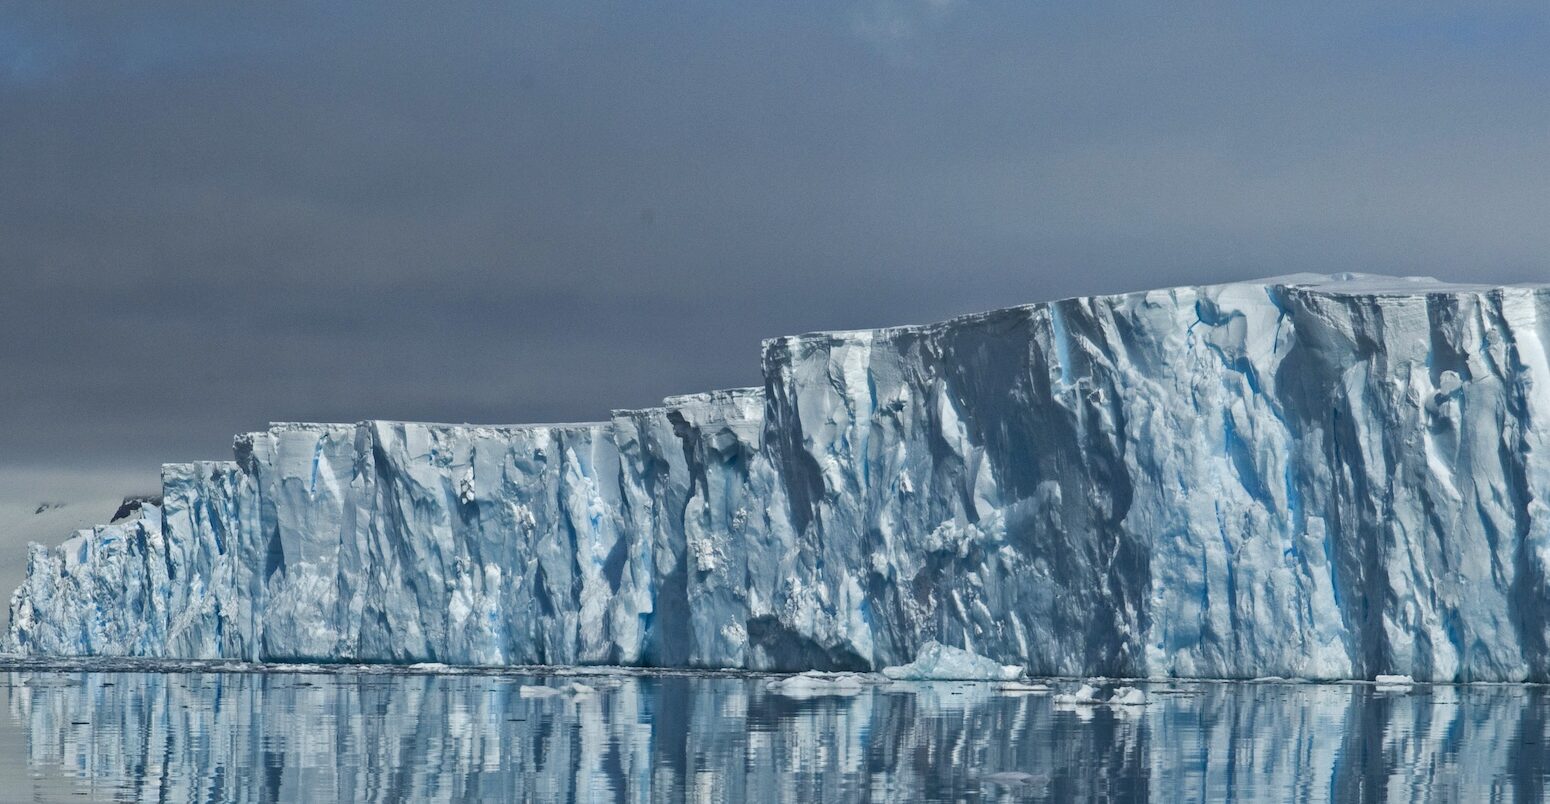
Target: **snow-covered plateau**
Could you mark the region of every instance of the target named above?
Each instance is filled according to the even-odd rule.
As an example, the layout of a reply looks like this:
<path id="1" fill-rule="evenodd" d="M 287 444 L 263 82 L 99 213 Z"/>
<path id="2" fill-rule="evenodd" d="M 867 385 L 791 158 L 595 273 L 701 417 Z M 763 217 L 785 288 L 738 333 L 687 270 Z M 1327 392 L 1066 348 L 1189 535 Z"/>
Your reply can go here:
<path id="1" fill-rule="evenodd" d="M 869 671 L 908 663 L 931 640 L 1042 676 L 1359 678 L 1401 674 L 1419 681 L 1550 681 L 1550 288 L 1458 286 L 1425 279 L 1301 275 L 1260 281 L 1071 299 L 966 316 L 938 324 L 776 338 L 763 344 L 764 387 L 681 396 L 595 424 L 494 426 L 380 422 L 278 425 L 236 438 L 235 461 L 165 465 L 162 506 L 30 552 L 27 579 L 13 596 L 9 649 L 29 654 L 460 664 L 603 664 L 779 670 Z"/>

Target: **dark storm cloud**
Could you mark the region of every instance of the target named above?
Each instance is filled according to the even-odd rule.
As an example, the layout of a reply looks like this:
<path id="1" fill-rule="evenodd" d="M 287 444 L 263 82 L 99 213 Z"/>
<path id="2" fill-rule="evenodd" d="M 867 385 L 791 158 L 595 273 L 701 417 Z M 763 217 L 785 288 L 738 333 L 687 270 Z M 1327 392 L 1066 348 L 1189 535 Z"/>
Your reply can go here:
<path id="1" fill-rule="evenodd" d="M 593 418 L 677 392 L 759 382 L 758 340 L 791 332 L 915 322 L 1041 298 L 1301 271 L 1363 270 L 1514 281 L 1543 278 L 1550 246 L 1550 28 L 1537 4 L 1462 12 L 1422 4 L 1252 13 L 1234 4 L 1163 13 L 1152 4 L 1004 4 L 903 0 L 844 4 L 675 4 L 429 9 L 79 5 L 8 6 L 0 28 L 0 466 L 102 467 L 226 455 L 230 434 L 274 419 L 351 420 L 373 417 L 495 422 Z"/>

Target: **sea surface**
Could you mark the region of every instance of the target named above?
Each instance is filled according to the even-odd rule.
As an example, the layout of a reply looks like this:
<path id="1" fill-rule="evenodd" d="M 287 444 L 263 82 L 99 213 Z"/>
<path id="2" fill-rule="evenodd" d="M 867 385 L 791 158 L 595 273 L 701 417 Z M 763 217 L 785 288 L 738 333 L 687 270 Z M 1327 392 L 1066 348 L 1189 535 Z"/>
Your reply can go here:
<path id="1" fill-rule="evenodd" d="M 290 667 L 93 660 L 73 663 L 0 663 L 0 801 L 893 801 L 1543 801 L 1550 795 L 1550 700 L 1544 687 L 1188 682 L 1142 684 L 1149 702 L 1139 707 L 1063 705 L 1050 694 L 974 683 L 904 683 L 851 686 L 834 694 L 786 694 L 768 688 L 775 677 L 732 673 L 457 670 L 437 667 Z M 1073 690 L 1078 681 L 1051 680 L 1055 693 Z"/>

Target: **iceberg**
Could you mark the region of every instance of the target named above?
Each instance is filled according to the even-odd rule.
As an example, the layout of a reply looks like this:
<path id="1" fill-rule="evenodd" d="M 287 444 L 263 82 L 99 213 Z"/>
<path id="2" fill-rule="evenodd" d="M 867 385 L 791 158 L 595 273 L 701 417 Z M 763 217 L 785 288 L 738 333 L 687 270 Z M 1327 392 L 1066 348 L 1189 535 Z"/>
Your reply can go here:
<path id="1" fill-rule="evenodd" d="M 236 438 L 234 460 L 164 466 L 162 503 L 28 554 L 28 576 L 12 598 L 7 650 L 29 654 L 228 659 L 253 662 L 431 662 L 455 665 L 590 665 L 870 672 L 907 663 L 934 641 L 1040 676 L 1340 679 L 1399 673 L 1420 681 L 1550 681 L 1550 288 L 1460 285 L 1415 278 L 1298 275 L 1258 281 L 1068 299 L 969 315 L 936 324 L 780 337 L 763 343 L 763 386 L 670 397 L 656 408 L 617 411 L 603 423 L 498 426 L 372 421 L 350 424 L 281 423 Z"/>

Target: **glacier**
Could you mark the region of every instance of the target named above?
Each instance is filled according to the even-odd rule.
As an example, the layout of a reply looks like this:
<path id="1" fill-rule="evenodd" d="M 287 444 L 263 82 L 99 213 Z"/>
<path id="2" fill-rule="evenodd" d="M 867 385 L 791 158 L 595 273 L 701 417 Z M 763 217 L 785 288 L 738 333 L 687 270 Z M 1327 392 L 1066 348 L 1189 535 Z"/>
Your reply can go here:
<path id="1" fill-rule="evenodd" d="M 929 642 L 962 648 L 1035 675 L 1326 679 L 1405 675 L 1420 681 L 1550 681 L 1550 356 L 1550 287 L 1453 285 L 1426 278 L 1311 275 L 1060 300 L 970 315 L 935 324 L 772 338 L 763 344 L 764 386 L 679 396 L 593 424 L 494 426 L 374 421 L 351 424 L 282 423 L 236 438 L 234 461 L 165 465 L 162 506 L 145 506 L 136 518 L 80 532 L 58 547 L 31 546 L 26 580 L 13 596 L 7 650 L 28 654 L 499 665 L 617 665 L 865 672 L 908 663 Z"/>

